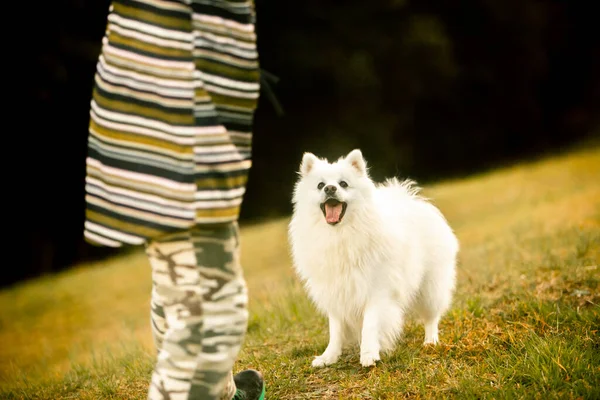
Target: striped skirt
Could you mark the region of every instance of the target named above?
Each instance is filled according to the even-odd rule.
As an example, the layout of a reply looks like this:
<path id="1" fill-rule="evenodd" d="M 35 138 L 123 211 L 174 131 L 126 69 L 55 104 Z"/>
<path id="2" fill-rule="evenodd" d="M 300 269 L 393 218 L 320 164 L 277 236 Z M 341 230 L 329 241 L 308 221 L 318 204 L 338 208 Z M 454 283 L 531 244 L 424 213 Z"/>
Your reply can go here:
<path id="1" fill-rule="evenodd" d="M 160 236 L 204 224 L 211 225 L 233 222 L 238 219 L 251 161 L 252 123 L 259 96 L 259 64 L 256 45 L 254 4 L 252 0 L 114 0 L 109 9 L 107 26 L 98 61 L 91 103 L 86 170 L 86 209 L 84 233 L 87 243 L 104 246 L 141 245 Z"/>

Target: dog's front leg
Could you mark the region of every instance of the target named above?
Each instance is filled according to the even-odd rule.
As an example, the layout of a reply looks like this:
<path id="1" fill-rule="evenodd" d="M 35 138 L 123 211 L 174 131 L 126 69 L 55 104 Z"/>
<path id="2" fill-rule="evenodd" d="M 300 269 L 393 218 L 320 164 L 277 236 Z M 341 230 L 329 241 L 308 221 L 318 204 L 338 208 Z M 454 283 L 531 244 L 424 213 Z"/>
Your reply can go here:
<path id="1" fill-rule="evenodd" d="M 376 362 L 380 360 L 380 350 L 381 346 L 379 341 L 380 321 L 379 311 L 380 307 L 375 304 L 369 304 L 365 309 L 361 334 L 360 358 L 361 366 L 366 367 L 373 366 Z"/>
<path id="2" fill-rule="evenodd" d="M 322 367 L 336 363 L 342 352 L 343 338 L 343 329 L 341 320 L 334 316 L 329 315 L 329 343 L 326 349 L 322 355 L 315 357 L 312 363 L 312 367 Z"/>

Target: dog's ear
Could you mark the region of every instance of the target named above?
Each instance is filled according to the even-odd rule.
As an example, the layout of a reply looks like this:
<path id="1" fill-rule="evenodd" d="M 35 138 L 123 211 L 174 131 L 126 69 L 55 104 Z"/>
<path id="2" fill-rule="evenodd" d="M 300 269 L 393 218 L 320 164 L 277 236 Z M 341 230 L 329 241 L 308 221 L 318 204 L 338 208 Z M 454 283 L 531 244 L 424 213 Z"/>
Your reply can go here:
<path id="1" fill-rule="evenodd" d="M 362 153 L 359 149 L 353 149 L 346 157 L 346 161 L 362 176 L 366 175 L 367 171 L 366 161 L 364 159 Z"/>
<path id="2" fill-rule="evenodd" d="M 318 160 L 316 156 L 312 153 L 306 152 L 303 156 L 300 168 L 300 175 L 305 176 L 310 173 L 315 164 Z"/>

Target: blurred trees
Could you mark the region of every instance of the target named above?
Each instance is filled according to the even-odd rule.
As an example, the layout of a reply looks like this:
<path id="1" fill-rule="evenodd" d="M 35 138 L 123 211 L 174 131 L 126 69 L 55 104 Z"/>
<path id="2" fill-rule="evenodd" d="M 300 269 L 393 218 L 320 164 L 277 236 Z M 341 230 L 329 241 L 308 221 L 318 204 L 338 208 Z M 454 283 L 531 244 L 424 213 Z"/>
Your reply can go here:
<path id="1" fill-rule="evenodd" d="M 369 160 L 375 179 L 391 174 L 414 177 L 424 182 L 473 172 L 567 144 L 586 134 L 597 121 L 599 78 L 597 35 L 590 4 L 553 0 L 387 0 L 303 1 L 299 3 L 257 0 L 259 50 L 263 68 L 281 78 L 274 90 L 286 113 L 279 117 L 263 92 L 256 118 L 253 167 L 242 215 L 244 221 L 285 214 L 291 211 L 290 196 L 302 152 L 311 151 L 335 159 L 358 146 Z M 23 103 L 36 114 L 27 120 L 35 142 L 32 159 L 41 166 L 43 178 L 25 188 L 25 201 L 18 205 L 29 210 L 45 208 L 27 223 L 24 240 L 29 257 L 2 282 L 6 283 L 45 271 L 54 271 L 108 251 L 90 248 L 82 242 L 83 205 L 87 126 L 93 73 L 110 1 L 65 0 L 37 5 L 30 22 L 35 39 L 26 46 L 25 69 L 28 75 Z M 30 149 L 31 135 L 22 135 L 23 145 Z"/>
<path id="2" fill-rule="evenodd" d="M 550 1 L 496 0 L 422 1 L 390 0 L 329 2 L 305 0 L 300 7 L 289 10 L 284 2 L 257 0 L 259 16 L 259 42 L 263 67 L 279 76 L 282 80 L 276 89 L 287 115 L 276 119 L 264 95 L 257 118 L 255 162 L 244 213 L 248 217 L 270 213 L 289 212 L 289 193 L 295 178 L 293 174 L 303 151 L 314 151 L 324 156 L 336 158 L 354 147 L 360 147 L 370 160 L 375 178 L 396 173 L 427 181 L 476 171 L 568 143 L 587 132 L 596 114 L 599 69 L 592 15 L 581 3 Z M 574 112 L 578 117 L 577 123 L 569 123 L 568 119 Z"/>

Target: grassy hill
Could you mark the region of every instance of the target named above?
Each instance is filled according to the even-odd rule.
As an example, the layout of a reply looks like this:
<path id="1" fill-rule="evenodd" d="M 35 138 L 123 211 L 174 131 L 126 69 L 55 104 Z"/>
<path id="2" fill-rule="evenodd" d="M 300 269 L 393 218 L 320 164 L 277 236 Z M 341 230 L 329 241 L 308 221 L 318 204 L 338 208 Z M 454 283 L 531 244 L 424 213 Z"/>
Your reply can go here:
<path id="1" fill-rule="evenodd" d="M 242 256 L 250 291 L 250 325 L 236 369 L 251 367 L 263 371 L 268 382 L 267 399 L 502 398 L 600 398 L 600 151 L 597 147 L 425 188 L 424 193 L 439 206 L 455 229 L 461 243 L 457 293 L 451 310 L 441 322 L 439 347 L 422 348 L 422 328 L 410 321 L 398 350 L 372 369 L 361 369 L 357 353 L 345 356 L 336 366 L 315 370 L 309 366 L 313 356 L 321 353 L 327 344 L 328 327 L 324 316 L 317 315 L 292 271 L 286 239 L 287 220 L 278 220 L 243 229 Z M 106 262 L 81 266 L 57 276 L 43 278 L 0 292 L 0 399 L 145 399 L 154 353 L 149 325 L 150 271 L 145 255 L 137 253 Z"/>

